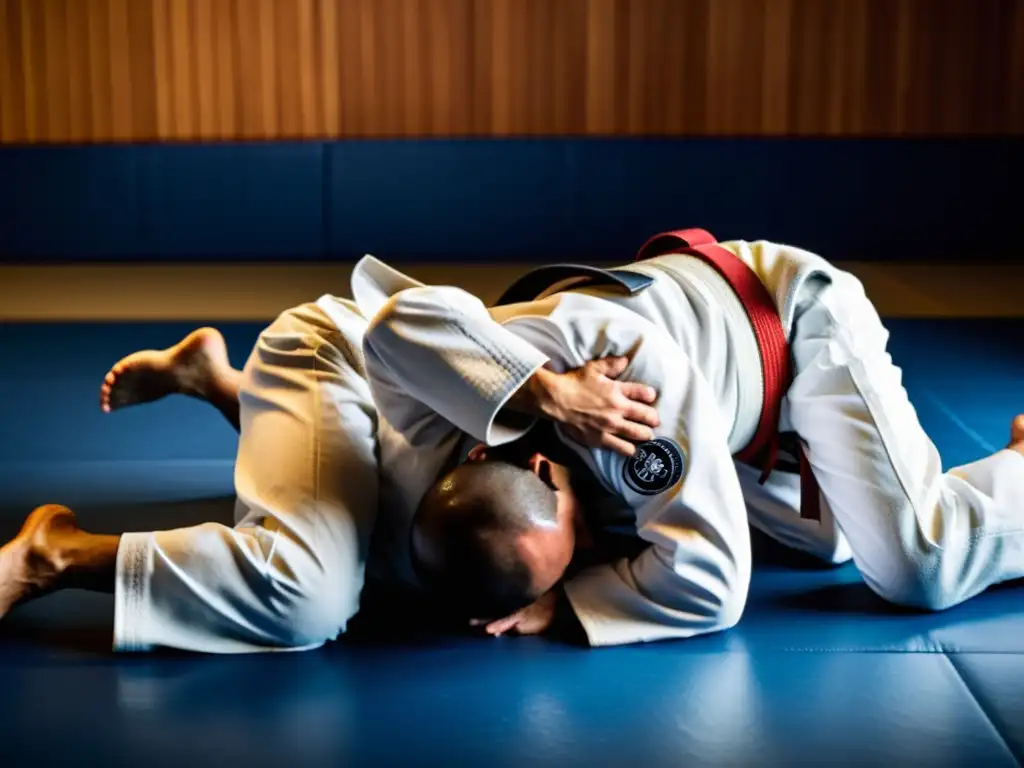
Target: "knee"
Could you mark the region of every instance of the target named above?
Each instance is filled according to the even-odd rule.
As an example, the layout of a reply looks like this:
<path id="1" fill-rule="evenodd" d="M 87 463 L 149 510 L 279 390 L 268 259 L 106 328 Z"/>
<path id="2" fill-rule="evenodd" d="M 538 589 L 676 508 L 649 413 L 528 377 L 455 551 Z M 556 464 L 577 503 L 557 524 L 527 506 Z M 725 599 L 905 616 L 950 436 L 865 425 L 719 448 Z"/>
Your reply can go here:
<path id="1" fill-rule="evenodd" d="M 941 579 L 939 570 L 931 563 L 918 561 L 910 557 L 904 557 L 898 566 L 889 568 L 885 574 L 866 580 L 869 586 L 874 592 L 887 601 L 896 605 L 928 611 L 941 611 L 951 607 L 959 601 L 958 596 L 944 586 Z"/>

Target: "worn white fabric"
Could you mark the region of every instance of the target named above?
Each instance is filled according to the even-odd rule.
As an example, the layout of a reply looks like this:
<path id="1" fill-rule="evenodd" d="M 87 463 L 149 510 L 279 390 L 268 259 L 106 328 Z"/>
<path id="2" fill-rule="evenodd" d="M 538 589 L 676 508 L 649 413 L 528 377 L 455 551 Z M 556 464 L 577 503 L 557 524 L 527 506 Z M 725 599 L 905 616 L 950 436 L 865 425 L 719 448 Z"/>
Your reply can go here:
<path id="1" fill-rule="evenodd" d="M 714 267 L 693 256 L 670 254 L 618 269 L 649 275 L 657 280 L 647 289 L 633 296 L 614 291 L 581 288 L 573 291 L 598 297 L 634 311 L 666 331 L 699 365 L 706 379 L 716 383 L 716 399 L 722 411 L 729 414 L 732 426 L 729 437 L 730 448 L 735 454 L 748 444 L 758 427 L 763 399 L 764 384 L 758 345 L 748 316 L 739 298 Z"/>
<path id="2" fill-rule="evenodd" d="M 376 414 L 364 373 L 361 345 L 366 323 L 352 303 L 328 297 L 285 312 L 261 334 L 244 370 L 240 398 L 241 429 L 235 475 L 237 499 L 235 528 L 212 524 L 176 530 L 123 535 L 117 561 L 114 647 L 125 652 L 164 647 L 211 653 L 234 653 L 315 648 L 338 635 L 358 608 L 370 532 L 377 512 Z"/>
<path id="3" fill-rule="evenodd" d="M 380 303 L 364 346 L 372 389 L 383 419 L 405 444 L 392 460 L 429 454 L 431 445 L 455 446 L 460 430 L 492 446 L 524 434 L 531 424 L 502 407 L 541 364 L 561 370 L 607 354 L 631 354 L 633 362 L 622 377 L 651 384 L 659 391 L 660 435 L 674 440 L 682 450 L 684 470 L 674 486 L 655 496 L 638 496 L 625 480 L 626 462 L 611 453 L 578 449 L 597 476 L 635 512 L 637 535 L 651 545 L 640 557 L 594 568 L 567 582 L 566 593 L 594 646 L 694 635 L 733 626 L 744 609 L 749 575 L 748 520 L 785 543 L 838 563 L 852 556 L 875 592 L 896 602 L 938 609 L 958 603 L 994 583 L 1024 575 L 1024 458 L 1010 450 L 943 474 L 935 447 L 922 430 L 886 348 L 887 334 L 858 281 L 807 251 L 766 242 L 723 243 L 754 269 L 775 298 L 795 355 L 796 377 L 783 406 L 783 429 L 794 429 L 804 442 L 824 497 L 822 523 L 800 520 L 798 477 L 776 474 L 764 487 L 756 485 L 755 470 L 735 466 L 730 452 L 745 373 L 720 357 L 738 355 L 744 330 L 695 294 L 687 279 L 673 279 L 657 268 L 655 289 L 630 299 L 597 290 L 561 293 L 533 302 L 487 311 L 477 299 L 455 288 L 408 287 Z M 391 509 L 406 521 L 442 461 L 436 456 L 420 464 Z"/>
<path id="4" fill-rule="evenodd" d="M 384 430 L 394 431 L 402 440 L 381 440 L 382 474 L 395 476 L 400 468 L 414 467 L 416 472 L 403 472 L 401 493 L 384 501 L 389 514 L 398 513 L 407 526 L 396 529 L 392 557 L 407 560 L 408 524 L 422 494 L 438 474 L 445 459 L 438 446 L 454 447 L 464 434 L 493 446 L 521 437 L 534 423 L 503 408 L 509 397 L 544 363 L 560 372 L 609 355 L 629 355 L 632 361 L 622 377 L 650 383 L 660 391 L 658 406 L 662 426 L 657 432 L 674 447 L 658 459 L 671 467 L 639 466 L 615 453 L 586 450 L 568 441 L 595 475 L 635 515 L 637 534 L 651 545 L 637 560 L 594 567 L 567 583 L 567 593 L 593 645 L 607 645 L 694 635 L 732 627 L 743 612 L 750 575 L 750 547 L 745 505 L 728 444 L 736 416 L 721 409 L 722 392 L 735 382 L 708 382 L 691 356 L 710 353 L 706 346 L 685 350 L 669 333 L 635 311 L 600 296 L 572 292 L 489 311 L 479 300 L 456 288 L 414 287 L 398 292 L 374 318 L 364 343 L 368 377 Z M 637 478 L 647 469 L 675 478 L 651 492 L 637 487 Z M 664 273 L 656 280 L 672 282 Z"/>
<path id="5" fill-rule="evenodd" d="M 873 590 L 895 602 L 937 609 L 956 604 L 997 582 L 1024 576 L 1024 457 L 1009 450 L 944 474 L 935 447 L 922 430 L 886 348 L 887 334 L 857 280 L 804 251 L 768 243 L 726 243 L 756 270 L 774 295 L 791 338 L 797 376 L 783 404 L 783 427 L 800 433 L 824 495 L 822 524 L 800 520 L 798 478 L 777 474 L 758 487 L 755 470 L 736 466 L 731 457 L 756 374 L 749 375 L 749 331 L 695 271 L 673 268 L 670 258 L 654 263 L 655 287 L 635 298 L 582 290 L 488 311 L 476 298 L 454 288 L 428 288 L 372 260 L 361 262 L 353 282 L 357 297 L 377 312 L 370 330 L 354 304 L 330 296 L 283 313 L 262 335 L 245 368 L 241 397 L 241 431 L 236 476 L 238 502 L 235 528 L 212 524 L 171 531 L 125 534 L 118 553 L 114 644 L 119 651 L 167 647 L 221 653 L 315 648 L 338 634 L 357 609 L 377 506 L 384 514 L 374 535 L 370 565 L 380 576 L 414 582 L 408 563 L 408 526 L 419 500 L 446 461 L 475 440 L 497 445 L 523 435 L 531 423 L 503 408 L 511 395 L 543 364 L 562 370 L 608 354 L 632 356 L 624 378 L 645 381 L 659 389 L 660 435 L 679 455 L 648 449 L 637 462 L 570 444 L 635 521 L 637 535 L 650 546 L 638 557 L 588 569 L 566 585 L 571 603 L 594 646 L 712 633 L 736 624 L 745 604 L 750 571 L 748 520 L 785 543 L 838 563 L 852 556 Z M 636 490 L 644 477 L 668 484 L 649 494 Z"/>
<path id="6" fill-rule="evenodd" d="M 838 524 L 847 542 L 835 542 L 841 560 L 846 545 L 867 584 L 878 594 L 894 603 L 937 610 L 959 604 L 994 584 L 1024 576 L 1024 456 L 1006 449 L 973 463 L 944 472 L 938 451 L 923 429 L 902 382 L 902 374 L 887 351 L 888 334 L 859 281 L 847 273 L 837 273 L 830 286 L 797 310 L 792 345 L 797 374 L 785 401 L 790 424 L 801 436 L 825 501 L 824 509 Z M 822 536 L 823 556 L 827 555 L 830 538 Z"/>

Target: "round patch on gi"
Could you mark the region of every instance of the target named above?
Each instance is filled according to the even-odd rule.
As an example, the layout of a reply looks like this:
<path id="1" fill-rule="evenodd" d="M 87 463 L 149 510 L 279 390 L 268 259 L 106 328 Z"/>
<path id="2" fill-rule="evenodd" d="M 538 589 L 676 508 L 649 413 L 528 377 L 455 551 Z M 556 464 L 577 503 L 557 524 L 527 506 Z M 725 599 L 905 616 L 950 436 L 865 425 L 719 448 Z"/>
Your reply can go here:
<path id="1" fill-rule="evenodd" d="M 627 485 L 635 492 L 642 495 L 657 495 L 674 486 L 682 476 L 684 469 L 684 455 L 682 450 L 674 441 L 660 436 L 654 440 L 640 444 L 633 457 L 626 459 L 623 466 L 623 477 Z"/>

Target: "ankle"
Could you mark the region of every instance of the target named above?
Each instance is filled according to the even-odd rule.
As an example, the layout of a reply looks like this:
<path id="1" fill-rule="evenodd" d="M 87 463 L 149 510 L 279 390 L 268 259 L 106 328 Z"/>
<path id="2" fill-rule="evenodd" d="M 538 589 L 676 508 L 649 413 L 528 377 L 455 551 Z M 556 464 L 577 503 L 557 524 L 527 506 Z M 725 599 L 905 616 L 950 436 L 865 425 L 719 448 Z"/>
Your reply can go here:
<path id="1" fill-rule="evenodd" d="M 49 579 L 61 577 L 73 568 L 73 553 L 66 541 L 61 540 L 67 537 L 58 536 L 48 533 L 41 533 L 33 537 L 28 546 L 27 558 L 32 571 Z"/>
<path id="2" fill-rule="evenodd" d="M 111 592 L 114 588 L 117 555 L 121 536 L 94 534 L 76 528 L 60 533 L 53 537 L 46 547 L 45 554 L 53 583 L 59 588 L 82 589 L 101 592 Z"/>
<path id="3" fill-rule="evenodd" d="M 77 535 L 82 533 L 76 526 L 73 513 L 67 508 L 60 505 L 45 505 L 36 509 L 30 517 L 23 532 L 27 558 L 34 568 L 44 573 L 56 576 L 66 572 L 73 564 L 71 540 Z"/>

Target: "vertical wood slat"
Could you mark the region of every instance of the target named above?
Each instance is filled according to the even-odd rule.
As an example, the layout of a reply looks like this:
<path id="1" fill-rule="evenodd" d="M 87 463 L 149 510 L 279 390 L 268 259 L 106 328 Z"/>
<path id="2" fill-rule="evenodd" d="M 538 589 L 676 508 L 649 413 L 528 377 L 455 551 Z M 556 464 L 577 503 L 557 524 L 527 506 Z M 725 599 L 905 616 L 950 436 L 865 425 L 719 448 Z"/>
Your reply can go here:
<path id="1" fill-rule="evenodd" d="M 191 30 L 191 39 L 194 52 L 193 65 L 197 119 L 196 134 L 197 138 L 208 140 L 216 138 L 219 133 L 218 126 L 220 115 L 216 102 L 217 79 L 216 64 L 216 42 L 214 20 L 214 4 L 208 0 L 191 0 L 190 6 Z"/>
<path id="2" fill-rule="evenodd" d="M 341 135 L 342 115 L 341 109 L 339 17 L 338 13 L 337 0 L 317 0 L 315 22 L 317 29 L 317 57 L 315 61 L 319 83 L 319 90 L 317 94 L 321 107 L 319 112 L 321 122 L 314 127 L 313 132 L 328 136 Z"/>
<path id="3" fill-rule="evenodd" d="M 21 9 L 17 0 L 0 0 L 0 43 L 3 47 L 4 55 L 0 56 L 0 142 L 10 142 L 23 141 L 25 137 L 24 119 L 25 109 L 24 78 L 22 68 L 21 37 Z"/>
<path id="4" fill-rule="evenodd" d="M 890 135 L 1023 134 L 1024 125 L 1024 0 L 584 0 L 0 0 L 0 142 L 286 139 L 383 136 L 549 135 Z"/>
<path id="5" fill-rule="evenodd" d="M 172 42 L 170 38 L 170 3 L 174 0 L 152 0 L 152 17 L 154 72 L 154 89 L 156 100 L 156 112 L 157 116 L 156 135 L 158 139 L 164 140 L 173 139 L 178 133 L 175 118 L 173 91 L 174 78 L 173 73 Z"/>
<path id="6" fill-rule="evenodd" d="M 25 113 L 25 139 L 29 142 L 48 139 L 49 135 L 44 112 L 45 106 L 45 69 L 41 55 L 41 44 L 38 28 L 43 16 L 37 12 L 42 8 L 32 4 L 31 0 L 20 0 L 20 23 L 19 27 L 20 39 L 21 66 L 25 85 L 25 97 L 24 101 Z"/>
<path id="7" fill-rule="evenodd" d="M 315 13 L 313 0 L 296 0 L 295 41 L 297 48 L 297 73 L 294 81 L 285 84 L 285 88 L 295 91 L 299 113 L 296 136 L 303 136 L 315 134 L 321 122 L 317 98 L 318 64 L 316 59 L 315 32 Z"/>
<path id="8" fill-rule="evenodd" d="M 1002 52 L 1005 57 L 1002 68 L 1007 74 L 1005 92 L 995 96 L 1005 104 L 1009 95 L 1009 103 L 1008 130 L 1019 134 L 1024 132 L 1024 99 L 1019 98 L 1020 93 L 1024 93 L 1024 2 L 1010 2 L 1008 11 L 1009 21 L 1006 26 L 1007 35 L 1004 40 L 1004 48 Z M 1013 98 L 1012 94 L 1017 94 L 1018 98 Z"/>
<path id="9" fill-rule="evenodd" d="M 110 84 L 112 111 L 112 138 L 116 141 L 131 141 L 135 136 L 135 105 L 132 97 L 131 78 L 144 74 L 134 75 L 131 64 L 130 47 L 130 24 L 129 17 L 135 4 L 134 0 L 108 0 L 109 53 L 107 59 L 107 74 Z"/>
<path id="10" fill-rule="evenodd" d="M 66 2 L 49 2 L 41 8 L 43 18 L 41 47 L 43 64 L 45 71 L 45 91 L 48 110 L 48 134 L 58 141 L 68 141 L 71 134 L 70 115 L 69 64 L 67 48 L 65 44 L 64 31 L 67 25 Z"/>

